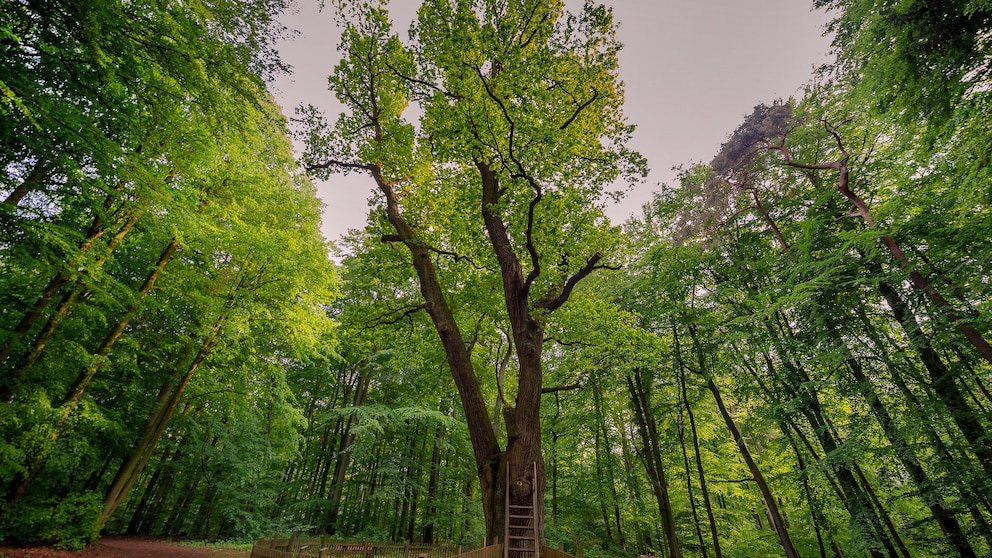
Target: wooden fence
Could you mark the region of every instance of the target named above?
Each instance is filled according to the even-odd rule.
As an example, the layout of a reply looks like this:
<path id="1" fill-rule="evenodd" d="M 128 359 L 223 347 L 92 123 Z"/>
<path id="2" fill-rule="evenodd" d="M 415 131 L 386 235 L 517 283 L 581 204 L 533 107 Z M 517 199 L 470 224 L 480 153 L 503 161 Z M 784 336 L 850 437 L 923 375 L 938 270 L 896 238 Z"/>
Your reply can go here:
<path id="1" fill-rule="evenodd" d="M 563 550 L 542 545 L 540 554 L 541 558 L 577 558 L 565 552 Z M 577 547 L 577 557 L 582 558 L 581 547 Z"/>
<path id="2" fill-rule="evenodd" d="M 356 542 L 330 541 L 326 537 L 318 538 L 291 537 L 279 539 L 264 539 L 254 542 L 250 558 L 455 558 L 503 558 L 503 544 L 498 544 L 463 552 L 463 547 L 451 545 L 433 545 L 398 543 Z M 562 550 L 543 546 L 540 554 L 542 558 L 575 558 Z M 576 554 L 581 558 L 582 554 L 580 549 Z"/>
<path id="3" fill-rule="evenodd" d="M 503 544 L 496 544 L 494 545 L 488 546 L 466 552 L 457 556 L 457 558 L 503 558 Z"/>
<path id="4" fill-rule="evenodd" d="M 257 540 L 253 545 L 251 558 L 451 558 L 463 552 L 465 547 L 454 545 L 434 545 L 403 543 L 357 542 L 334 541 L 324 537 L 294 537 L 288 538 Z M 487 555 L 476 558 L 492 558 Z"/>

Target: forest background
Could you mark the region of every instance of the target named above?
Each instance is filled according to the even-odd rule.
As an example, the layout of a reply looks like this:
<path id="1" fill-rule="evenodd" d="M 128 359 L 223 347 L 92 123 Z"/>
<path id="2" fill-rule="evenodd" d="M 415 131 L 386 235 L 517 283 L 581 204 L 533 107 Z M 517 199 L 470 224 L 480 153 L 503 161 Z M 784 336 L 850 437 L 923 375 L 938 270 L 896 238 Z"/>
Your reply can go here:
<path id="1" fill-rule="evenodd" d="M 534 410 L 546 498 L 544 536 L 553 546 L 581 539 L 589 556 L 655 552 L 665 556 L 982 556 L 992 552 L 990 336 L 989 35 L 992 7 L 981 1 L 816 0 L 831 19 L 836 59 L 816 73 L 800 97 L 757 104 L 707 164 L 687 164 L 622 228 L 604 215 L 611 184 L 645 174 L 645 159 L 629 148 L 612 13 L 589 2 L 568 19 L 557 2 L 427 2 L 413 35 L 394 34 L 384 13 L 361 3 L 333 4 L 342 32 L 342 58 L 329 83 L 347 110 L 337 123 L 308 108 L 296 113 L 303 168 L 294 157 L 287 122 L 265 88 L 284 68 L 275 51 L 283 2 L 87 2 L 6 2 L 0 15 L 3 202 L 0 206 L 0 477 L 5 490 L 0 539 L 80 545 L 102 532 L 246 540 L 275 533 L 324 532 L 343 537 L 476 543 L 490 531 L 472 424 L 450 350 L 460 347 L 491 420 L 509 408 Z M 321 207 L 309 178 L 337 170 L 361 171 L 380 192 L 366 226 L 340 241 L 345 255 L 334 263 L 319 229 Z M 495 446 L 510 445 L 505 425 L 489 425 Z M 537 351 L 521 352 L 524 325 Z M 455 329 L 463 335 L 454 344 L 437 333 Z M 504 264 L 516 257 L 519 285 Z M 424 291 L 433 272 L 437 294 Z M 540 403 L 521 407 L 524 392 Z"/>

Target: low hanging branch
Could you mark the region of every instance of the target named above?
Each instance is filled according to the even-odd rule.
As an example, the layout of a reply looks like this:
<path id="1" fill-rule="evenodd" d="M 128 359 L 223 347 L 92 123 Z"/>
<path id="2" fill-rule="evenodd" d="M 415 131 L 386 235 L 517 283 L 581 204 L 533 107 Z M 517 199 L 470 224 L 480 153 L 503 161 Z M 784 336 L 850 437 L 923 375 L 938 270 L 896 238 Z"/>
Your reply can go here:
<path id="1" fill-rule="evenodd" d="M 565 385 L 561 386 L 549 387 L 542 388 L 541 393 L 544 394 L 554 393 L 563 391 L 567 391 L 581 389 L 583 386 L 580 384 L 573 384 L 571 385 Z"/>

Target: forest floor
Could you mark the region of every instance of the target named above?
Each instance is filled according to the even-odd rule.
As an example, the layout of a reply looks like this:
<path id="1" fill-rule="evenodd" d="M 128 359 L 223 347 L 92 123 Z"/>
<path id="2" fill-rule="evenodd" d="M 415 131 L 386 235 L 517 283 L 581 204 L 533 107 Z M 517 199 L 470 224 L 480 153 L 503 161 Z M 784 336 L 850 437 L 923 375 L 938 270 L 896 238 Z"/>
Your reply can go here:
<path id="1" fill-rule="evenodd" d="M 108 536 L 100 539 L 95 543 L 79 551 L 56 550 L 49 547 L 11 547 L 0 545 L 0 558 L 152 558 L 156 557 L 171 558 L 247 558 L 251 553 L 246 550 L 223 549 L 204 547 L 183 546 L 176 542 L 143 537 L 120 537 Z"/>

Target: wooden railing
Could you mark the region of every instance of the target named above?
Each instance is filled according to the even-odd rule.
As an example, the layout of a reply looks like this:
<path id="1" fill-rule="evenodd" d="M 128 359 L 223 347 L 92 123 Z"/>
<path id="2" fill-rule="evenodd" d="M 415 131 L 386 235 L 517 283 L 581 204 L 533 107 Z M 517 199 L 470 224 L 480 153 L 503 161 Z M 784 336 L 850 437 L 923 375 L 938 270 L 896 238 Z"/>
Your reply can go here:
<path id="1" fill-rule="evenodd" d="M 289 538 L 271 539 L 264 539 L 254 542 L 250 558 L 450 558 L 462 553 L 465 548 L 457 545 L 433 545 L 405 543 L 355 542 L 336 541 L 330 540 L 326 537 L 294 537 Z M 495 558 L 488 555 L 481 555 L 475 558 Z"/>

